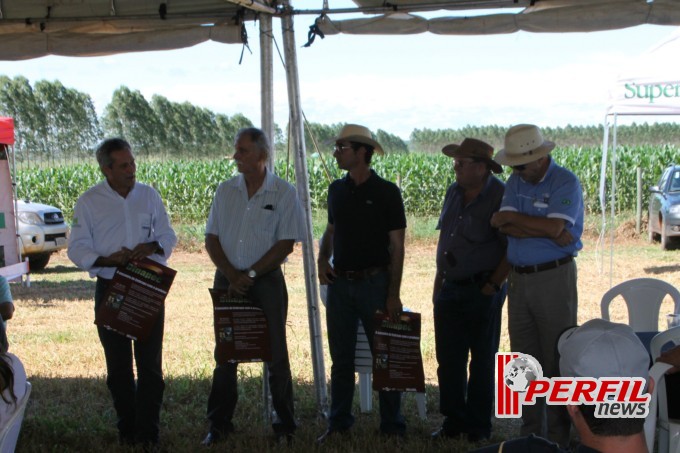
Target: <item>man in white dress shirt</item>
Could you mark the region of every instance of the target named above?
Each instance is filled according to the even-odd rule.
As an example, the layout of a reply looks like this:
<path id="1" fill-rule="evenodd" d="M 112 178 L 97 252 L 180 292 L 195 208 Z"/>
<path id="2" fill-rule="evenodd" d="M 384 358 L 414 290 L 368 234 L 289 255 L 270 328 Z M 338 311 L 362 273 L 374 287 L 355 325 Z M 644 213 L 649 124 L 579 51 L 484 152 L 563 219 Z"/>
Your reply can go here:
<path id="1" fill-rule="evenodd" d="M 286 323 L 288 298 L 285 280 L 280 266 L 293 250 L 294 243 L 302 241 L 304 232 L 304 213 L 295 188 L 266 169 L 270 146 L 265 134 L 257 128 L 244 128 L 236 134 L 234 160 L 240 174 L 220 184 L 215 194 L 206 227 L 205 245 L 211 259 L 217 268 L 213 288 L 227 290 L 233 294 L 247 297 L 264 311 L 268 323 L 272 356 L 272 361 L 267 363 L 272 402 L 278 418 L 272 423 L 276 439 L 291 443 L 296 428 L 293 403 L 293 390 L 286 338 Z M 217 363 L 214 372 L 212 386 L 208 402 L 208 417 L 210 421 L 210 430 L 202 443 L 207 446 L 219 441 L 224 441 L 234 429 L 232 420 L 237 400 L 237 363 Z"/>
<path id="2" fill-rule="evenodd" d="M 94 300 L 96 312 L 103 300 L 117 267 L 125 265 L 129 260 L 147 257 L 164 265 L 176 244 L 177 240 L 160 196 L 152 187 L 136 182 L 136 163 L 129 143 L 119 138 L 111 138 L 101 143 L 96 152 L 97 161 L 106 179 L 85 192 L 76 203 L 67 255 L 78 267 L 89 272 L 91 277 L 97 277 Z M 133 341 L 120 334 L 102 327 L 97 327 L 100 340 L 104 349 L 107 367 L 107 384 L 112 396 L 118 419 L 119 441 L 125 445 L 142 444 L 146 446 L 157 444 L 159 439 L 159 419 L 165 383 L 162 372 L 162 346 L 164 326 L 164 311 L 162 311 L 148 338 L 143 341 Z M 132 365 L 133 350 L 137 369 L 137 385 Z"/>

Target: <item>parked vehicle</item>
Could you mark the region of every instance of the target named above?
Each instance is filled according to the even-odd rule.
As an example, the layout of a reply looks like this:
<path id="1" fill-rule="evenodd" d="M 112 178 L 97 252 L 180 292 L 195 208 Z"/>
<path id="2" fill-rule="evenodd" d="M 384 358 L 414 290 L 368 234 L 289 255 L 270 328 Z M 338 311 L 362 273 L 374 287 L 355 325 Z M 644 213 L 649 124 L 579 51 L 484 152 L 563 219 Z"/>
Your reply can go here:
<path id="1" fill-rule="evenodd" d="M 52 206 L 20 200 L 18 204 L 17 214 L 19 243 L 22 257 L 28 257 L 31 272 L 44 269 L 49 262 L 51 254 L 67 247 L 67 241 L 69 233 L 69 227 L 65 222 L 61 210 Z"/>
<path id="2" fill-rule="evenodd" d="M 675 247 L 680 233 L 680 165 L 672 165 L 665 169 L 657 185 L 650 188 L 651 193 L 649 203 L 649 221 L 648 226 L 649 238 L 652 242 L 659 237 L 663 250 L 669 250 Z"/>

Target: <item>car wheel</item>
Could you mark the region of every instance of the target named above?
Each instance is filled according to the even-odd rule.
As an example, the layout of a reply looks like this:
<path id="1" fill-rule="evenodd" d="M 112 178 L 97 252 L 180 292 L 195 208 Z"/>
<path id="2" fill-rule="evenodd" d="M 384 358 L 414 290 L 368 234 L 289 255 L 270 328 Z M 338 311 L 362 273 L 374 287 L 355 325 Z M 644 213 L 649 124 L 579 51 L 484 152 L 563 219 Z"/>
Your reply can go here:
<path id="1" fill-rule="evenodd" d="M 39 253 L 41 254 L 29 255 L 28 257 L 29 261 L 30 271 L 38 271 L 42 270 L 46 267 L 49 262 L 51 253 Z"/>
<path id="2" fill-rule="evenodd" d="M 654 232 L 652 226 L 652 217 L 650 214 L 647 227 L 648 229 L 648 239 L 650 243 L 654 243 L 655 241 L 657 236 Z"/>
<path id="3" fill-rule="evenodd" d="M 662 250 L 669 250 L 673 249 L 672 238 L 667 235 L 666 230 L 666 224 L 665 219 L 662 219 L 661 224 L 661 246 Z"/>

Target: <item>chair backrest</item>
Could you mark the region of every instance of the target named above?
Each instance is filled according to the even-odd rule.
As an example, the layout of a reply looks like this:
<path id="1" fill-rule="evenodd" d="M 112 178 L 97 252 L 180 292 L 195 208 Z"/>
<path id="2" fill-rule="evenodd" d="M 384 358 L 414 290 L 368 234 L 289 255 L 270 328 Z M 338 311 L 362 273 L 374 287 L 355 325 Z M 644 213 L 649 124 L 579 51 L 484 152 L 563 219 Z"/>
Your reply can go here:
<path id="1" fill-rule="evenodd" d="M 680 291 L 670 284 L 661 280 L 650 278 L 639 278 L 623 282 L 613 287 L 603 295 L 601 302 L 601 318 L 609 321 L 609 306 L 614 298 L 620 295 L 624 300 L 628 309 L 629 325 L 637 332 L 659 331 L 658 320 L 660 307 L 665 297 L 669 295 L 674 302 L 674 313 L 680 313 Z"/>
<path id="2" fill-rule="evenodd" d="M 657 422 L 657 407 L 661 401 L 665 401 L 665 391 L 662 396 L 659 393 L 659 385 L 666 371 L 672 367 L 672 365 L 659 362 L 653 365 L 649 372 L 649 376 L 654 379 L 655 385 L 651 395 L 649 407 L 649 412 L 645 420 L 644 427 L 645 437 L 649 453 L 653 451 L 655 434 Z"/>
<path id="3" fill-rule="evenodd" d="M 660 356 L 664 346 L 669 343 L 671 343 L 674 345 L 680 345 L 680 326 L 677 326 L 670 329 L 663 331 L 659 333 L 653 337 L 650 343 L 650 353 L 653 359 L 655 359 Z"/>
<path id="4" fill-rule="evenodd" d="M 26 391 L 22 399 L 17 402 L 17 409 L 0 433 L 0 453 L 13 453 L 15 449 L 21 428 L 27 403 L 31 393 L 31 386 L 30 382 L 26 382 Z"/>

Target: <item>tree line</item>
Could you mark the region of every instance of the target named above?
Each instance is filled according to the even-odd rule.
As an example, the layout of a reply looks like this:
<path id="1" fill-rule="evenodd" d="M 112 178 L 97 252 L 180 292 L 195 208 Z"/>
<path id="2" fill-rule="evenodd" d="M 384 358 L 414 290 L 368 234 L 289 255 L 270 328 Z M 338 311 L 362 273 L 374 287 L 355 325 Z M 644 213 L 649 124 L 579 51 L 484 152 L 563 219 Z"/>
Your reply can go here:
<path id="1" fill-rule="evenodd" d="M 32 86 L 23 75 L 12 78 L 0 75 L 0 115 L 13 117 L 15 121 L 16 153 L 18 162 L 30 164 L 31 159 L 42 162 L 74 162 L 90 156 L 97 143 L 107 136 L 124 136 L 140 155 L 163 157 L 199 157 L 206 158 L 223 157 L 231 152 L 234 136 L 238 129 L 253 125 L 252 121 L 239 112 L 229 116 L 185 102 L 173 102 L 160 95 L 153 95 L 149 101 L 139 91 L 122 86 L 114 91 L 111 101 L 99 117 L 90 96 L 73 88 L 66 87 L 58 81 L 39 80 Z M 489 125 L 485 126 L 468 126 L 458 129 L 413 129 L 408 141 L 380 128 L 375 131 L 377 141 L 390 153 L 406 153 L 410 152 L 439 153 L 443 146 L 450 143 L 459 143 L 466 137 L 480 138 L 499 148 L 509 126 Z M 618 142 L 626 146 L 680 144 L 680 125 L 672 123 L 644 123 L 618 127 Z M 603 126 L 569 126 L 563 127 L 543 127 L 544 136 L 562 146 L 599 147 L 604 133 Z M 305 137 L 308 154 L 330 149 L 330 143 L 344 124 L 326 124 L 310 122 L 305 124 Z M 278 153 L 287 153 L 288 134 L 276 124 L 274 145 Z"/>

